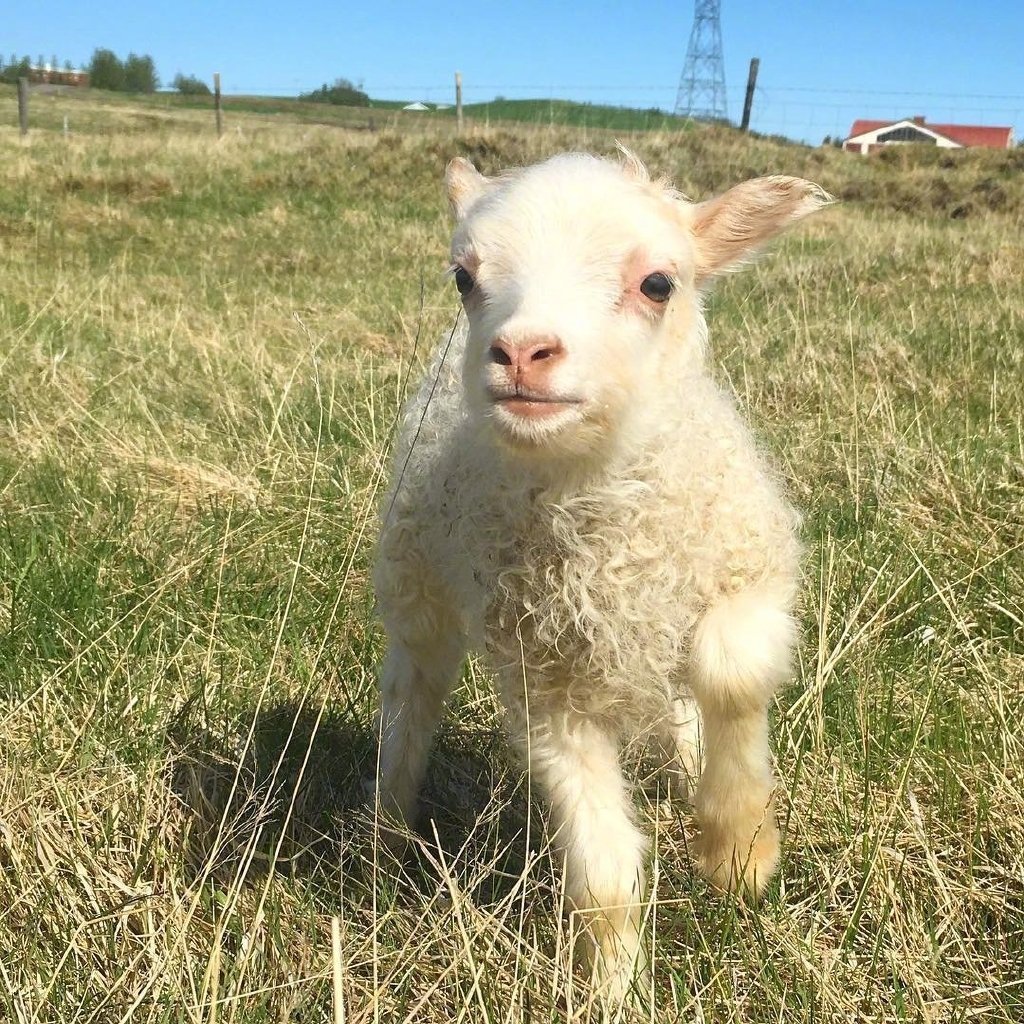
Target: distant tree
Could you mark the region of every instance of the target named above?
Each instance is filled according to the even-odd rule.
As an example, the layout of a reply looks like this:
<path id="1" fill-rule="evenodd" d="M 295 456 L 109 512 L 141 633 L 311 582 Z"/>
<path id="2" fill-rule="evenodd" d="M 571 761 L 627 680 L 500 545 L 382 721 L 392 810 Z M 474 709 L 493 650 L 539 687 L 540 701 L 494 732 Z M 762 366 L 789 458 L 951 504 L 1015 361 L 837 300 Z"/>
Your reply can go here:
<path id="1" fill-rule="evenodd" d="M 152 57 L 148 55 L 138 55 L 130 53 L 124 63 L 124 91 L 135 93 L 154 93 L 160 84 Z"/>
<path id="2" fill-rule="evenodd" d="M 371 105 L 368 95 L 349 80 L 344 78 L 337 78 L 331 86 L 324 84 L 321 88 L 305 94 L 300 94 L 299 99 L 303 101 L 325 103 L 338 105 L 364 107 Z"/>
<path id="3" fill-rule="evenodd" d="M 63 67 L 65 71 L 70 72 L 74 70 L 74 66 L 70 60 L 65 60 Z"/>
<path id="4" fill-rule="evenodd" d="M 14 54 L 12 54 L 9 61 L 4 65 L 3 70 L 0 74 L 0 80 L 8 84 L 16 84 L 20 77 L 27 77 L 30 69 L 31 63 L 28 57 L 19 58 Z"/>
<path id="5" fill-rule="evenodd" d="M 39 68 L 43 68 L 45 65 L 45 59 L 43 55 L 39 53 L 35 67 Z"/>
<path id="6" fill-rule="evenodd" d="M 125 66 L 112 50 L 99 48 L 94 51 L 87 69 L 90 77 L 90 85 L 95 88 L 121 92 L 125 86 Z"/>
<path id="7" fill-rule="evenodd" d="M 204 81 L 193 75 L 185 75 L 179 72 L 175 77 L 172 83 L 173 88 L 183 95 L 210 95 L 211 89 Z"/>
<path id="8" fill-rule="evenodd" d="M 60 66 L 58 59 L 56 55 L 52 55 L 50 61 L 50 66 L 53 70 L 57 70 Z"/>

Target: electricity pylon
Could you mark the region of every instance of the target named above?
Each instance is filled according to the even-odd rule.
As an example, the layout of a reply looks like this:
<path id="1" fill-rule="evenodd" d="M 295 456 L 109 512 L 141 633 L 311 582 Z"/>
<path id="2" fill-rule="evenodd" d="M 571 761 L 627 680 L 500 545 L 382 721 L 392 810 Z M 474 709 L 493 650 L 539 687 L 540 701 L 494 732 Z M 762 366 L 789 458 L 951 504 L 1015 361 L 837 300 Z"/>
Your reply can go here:
<path id="1" fill-rule="evenodd" d="M 695 0 L 695 14 L 684 67 L 680 81 L 675 108 L 675 114 L 701 119 L 728 120 L 720 15 L 720 0 Z"/>

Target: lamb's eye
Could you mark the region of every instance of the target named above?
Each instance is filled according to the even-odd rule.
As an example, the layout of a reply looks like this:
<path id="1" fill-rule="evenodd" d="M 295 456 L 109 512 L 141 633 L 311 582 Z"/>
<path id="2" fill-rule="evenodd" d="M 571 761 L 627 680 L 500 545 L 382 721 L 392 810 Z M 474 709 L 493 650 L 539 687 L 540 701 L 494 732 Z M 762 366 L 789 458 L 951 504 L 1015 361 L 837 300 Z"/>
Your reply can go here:
<path id="1" fill-rule="evenodd" d="M 461 296 L 465 296 L 472 291 L 474 284 L 473 276 L 461 265 L 455 268 L 454 277 L 457 289 Z"/>
<path id="2" fill-rule="evenodd" d="M 673 288 L 672 282 L 666 274 L 660 272 L 656 272 L 647 276 L 640 285 L 640 291 L 648 298 L 655 302 L 661 303 L 665 302 L 670 298 Z"/>

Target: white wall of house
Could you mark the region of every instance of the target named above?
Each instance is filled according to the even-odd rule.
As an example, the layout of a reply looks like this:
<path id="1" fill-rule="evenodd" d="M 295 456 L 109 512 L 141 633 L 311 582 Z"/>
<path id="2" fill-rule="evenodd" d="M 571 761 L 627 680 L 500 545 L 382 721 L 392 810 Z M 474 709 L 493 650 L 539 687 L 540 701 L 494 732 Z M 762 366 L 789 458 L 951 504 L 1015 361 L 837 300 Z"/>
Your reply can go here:
<path id="1" fill-rule="evenodd" d="M 851 137 L 844 142 L 844 149 L 864 155 L 868 154 L 871 146 L 879 144 L 879 137 L 899 128 L 908 127 L 923 134 L 935 138 L 935 143 L 938 148 L 963 148 L 962 145 L 931 130 L 928 126 L 917 123 L 910 119 L 907 119 L 882 126 L 872 131 Z M 896 141 L 887 141 L 881 145 L 902 145 L 919 143 Z"/>

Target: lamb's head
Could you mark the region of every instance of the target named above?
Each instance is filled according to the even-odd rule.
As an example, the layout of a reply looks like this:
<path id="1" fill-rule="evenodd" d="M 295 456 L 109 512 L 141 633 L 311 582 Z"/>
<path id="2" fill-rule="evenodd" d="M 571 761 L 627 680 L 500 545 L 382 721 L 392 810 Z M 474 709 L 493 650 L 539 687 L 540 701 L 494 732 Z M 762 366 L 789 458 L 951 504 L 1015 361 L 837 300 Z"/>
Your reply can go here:
<path id="1" fill-rule="evenodd" d="M 497 178 L 485 178 L 463 159 L 453 160 L 447 171 L 448 194 L 457 220 L 452 246 L 452 268 L 470 325 L 464 369 L 468 406 L 506 446 L 540 458 L 602 459 L 657 420 L 657 409 L 687 400 L 681 391 L 688 363 L 699 361 L 703 329 L 699 293 L 715 274 L 738 264 L 763 242 L 828 200 L 821 190 L 800 178 L 776 177 L 753 179 L 708 202 L 692 204 L 662 183 L 652 182 L 642 164 L 627 153 L 622 163 L 571 153 Z"/>

